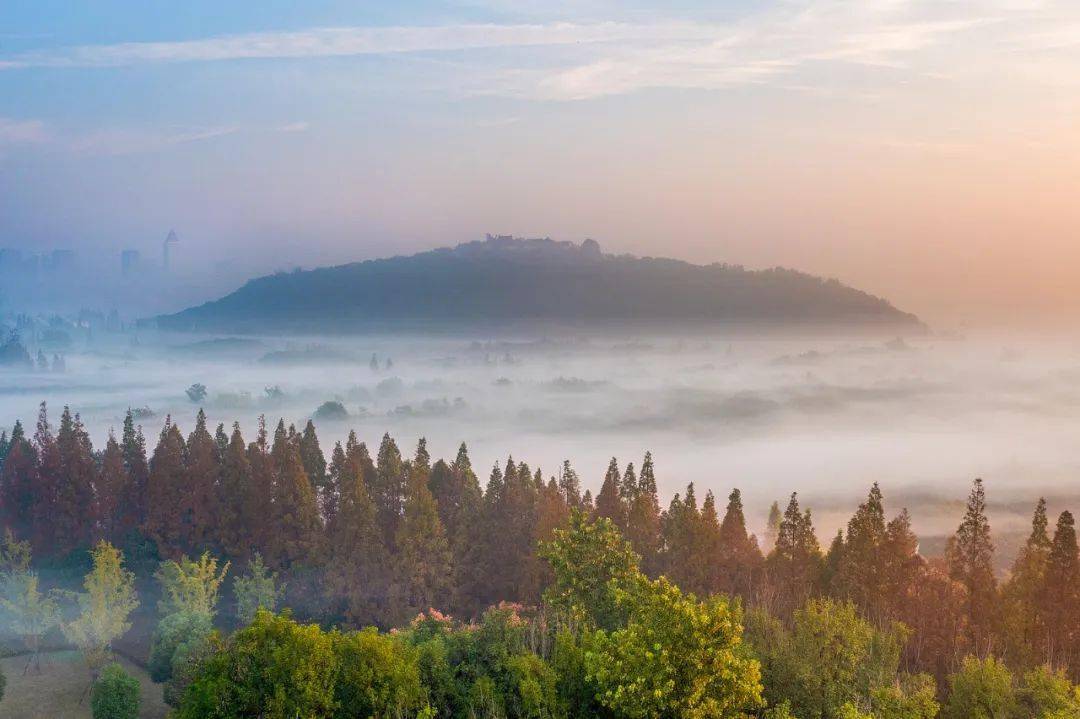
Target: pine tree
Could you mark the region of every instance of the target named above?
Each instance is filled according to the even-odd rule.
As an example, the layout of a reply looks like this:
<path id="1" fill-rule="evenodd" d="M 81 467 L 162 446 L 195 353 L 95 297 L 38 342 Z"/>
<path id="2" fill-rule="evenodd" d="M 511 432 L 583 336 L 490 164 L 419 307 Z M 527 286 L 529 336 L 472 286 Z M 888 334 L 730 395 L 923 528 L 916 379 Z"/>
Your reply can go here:
<path id="1" fill-rule="evenodd" d="M 626 535 L 634 549 L 641 556 L 641 570 L 648 576 L 654 578 L 662 572 L 662 557 L 661 512 L 657 492 L 652 455 L 647 452 L 644 459 L 638 481 L 638 489 L 628 511 Z"/>
<path id="2" fill-rule="evenodd" d="M 188 479 L 184 461 L 185 447 L 183 438 L 177 426 L 167 417 L 151 460 L 148 481 L 148 509 L 146 527 L 146 534 L 156 542 L 160 556 L 164 558 L 177 558 L 184 554 L 185 527 L 183 519 L 183 510 Z"/>
<path id="3" fill-rule="evenodd" d="M 768 558 L 767 564 L 774 594 L 773 600 L 780 616 L 786 616 L 819 591 L 823 562 L 820 547 L 814 531 L 810 510 L 800 511 L 797 493 L 793 493 L 780 524 L 776 544 Z"/>
<path id="4" fill-rule="evenodd" d="M 564 460 L 560 472 L 558 483 L 559 487 L 563 494 L 566 502 L 571 508 L 581 508 L 582 504 L 580 481 L 578 476 L 571 466 L 569 460 Z"/>
<path id="5" fill-rule="evenodd" d="M 976 479 L 970 494 L 964 518 L 954 537 L 950 538 L 945 551 L 951 577 L 965 586 L 968 591 L 968 606 L 967 610 L 971 643 L 976 651 L 986 651 L 989 647 L 994 627 L 997 590 L 993 567 L 994 546 L 991 539 L 989 523 L 986 514 L 985 490 L 981 479 Z"/>
<path id="6" fill-rule="evenodd" d="M 55 519 L 63 468 L 58 445 L 48 421 L 46 404 L 41 402 L 38 419 L 33 440 L 35 452 L 38 458 L 37 476 L 32 494 L 33 500 L 31 519 L 33 529 L 32 540 L 35 554 L 41 556 L 52 556 L 57 548 Z"/>
<path id="7" fill-rule="evenodd" d="M 125 468 L 131 479 L 131 491 L 128 497 L 129 506 L 128 510 L 131 514 L 131 522 L 140 529 L 145 523 L 147 518 L 148 486 L 149 470 L 145 440 L 141 427 L 136 428 L 130 408 L 125 416 L 121 441 Z"/>
<path id="8" fill-rule="evenodd" d="M 398 609 L 408 616 L 440 606 L 445 607 L 448 600 L 452 570 L 450 547 L 439 517 L 435 500 L 428 487 L 430 458 L 426 449 L 426 441 L 421 439 L 410 467 L 403 516 L 397 530 L 396 545 L 395 581 L 400 598 Z"/>
<path id="9" fill-rule="evenodd" d="M 1080 650 L 1076 647 L 1080 639 L 1080 559 L 1073 515 L 1068 511 L 1063 511 L 1058 519 L 1047 560 L 1039 603 L 1045 624 L 1049 628 L 1048 639 L 1048 660 L 1069 666 Z"/>
<path id="10" fill-rule="evenodd" d="M 312 482 L 317 496 L 321 498 L 327 489 L 327 463 L 318 439 L 313 421 L 309 419 L 300 437 L 300 452 L 305 471 Z"/>
<path id="11" fill-rule="evenodd" d="M 836 574 L 832 580 L 834 595 L 851 600 L 862 613 L 874 619 L 882 617 L 886 598 L 883 573 L 882 552 L 886 537 L 886 526 L 883 499 L 878 483 L 874 483 L 865 502 L 860 505 L 854 515 L 848 523 L 843 555 L 838 564 Z"/>
<path id="12" fill-rule="evenodd" d="M 199 553 L 212 547 L 220 512 L 217 506 L 220 465 L 218 445 L 208 431 L 205 413 L 200 409 L 196 418 L 196 425 L 187 442 L 186 463 L 187 482 L 180 509 L 183 535 L 182 544 L 187 552 Z"/>
<path id="13" fill-rule="evenodd" d="M 717 591 L 749 598 L 753 583 L 754 574 L 758 571 L 763 559 L 755 542 L 747 531 L 744 511 L 740 490 L 736 488 L 730 493 L 724 517 L 719 529 L 719 542 L 717 562 L 718 568 Z"/>
<path id="14" fill-rule="evenodd" d="M 609 518 L 621 532 L 626 532 L 626 512 L 623 502 L 621 488 L 622 480 L 617 460 L 613 457 L 610 462 L 599 493 L 596 500 L 595 516 L 599 518 Z"/>
<path id="15" fill-rule="evenodd" d="M 401 518 L 407 474 L 399 449 L 389 434 L 384 434 L 377 454 L 377 472 L 371 484 L 372 497 L 376 504 L 378 520 L 387 546 L 392 548 L 398 524 Z"/>
<path id="16" fill-rule="evenodd" d="M 81 548 L 87 548 L 91 543 L 96 525 L 94 490 L 97 470 L 89 437 L 78 415 L 73 415 L 66 406 L 62 414 L 56 442 L 61 464 L 53 520 L 55 549 L 59 554 L 64 555 Z"/>
<path id="17" fill-rule="evenodd" d="M 111 430 L 101 459 L 101 467 L 97 484 L 97 514 L 100 518 L 100 526 L 101 538 L 114 543 L 120 543 L 136 527 L 134 516 L 127 503 L 131 494 L 131 478 L 124 463 L 123 451 Z"/>
<path id="18" fill-rule="evenodd" d="M 216 505 L 218 520 L 215 535 L 215 543 L 227 556 L 237 560 L 254 557 L 258 550 L 259 498 L 253 496 L 254 490 L 252 472 L 247 449 L 238 423 L 234 423 L 227 447 L 222 454 L 217 491 Z"/>
<path id="19" fill-rule="evenodd" d="M 35 504 L 35 495 L 38 489 L 38 477 L 37 454 L 33 445 L 27 440 L 21 422 L 16 422 L 9 441 L 8 452 L 3 466 L 0 470 L 0 524 L 8 528 L 18 537 L 28 538 L 33 536 L 33 520 Z"/>
<path id="20" fill-rule="evenodd" d="M 1005 636 L 1010 656 L 1015 657 L 1020 666 L 1031 667 L 1049 659 L 1046 652 L 1046 643 L 1050 635 L 1043 619 L 1041 608 L 1046 570 L 1050 555 L 1052 543 L 1047 531 L 1048 525 L 1046 502 L 1044 498 L 1040 498 L 1033 513 L 1031 533 L 1015 559 L 1008 581 L 1002 589 L 1006 629 Z"/>
<path id="21" fill-rule="evenodd" d="M 365 474 L 360 455 L 367 456 L 366 448 L 356 443 L 353 435 L 348 452 L 343 452 L 336 470 L 339 493 L 337 508 L 327 525 L 328 559 L 326 566 L 326 588 L 336 610 L 354 625 L 359 626 L 385 621 L 390 600 L 387 594 L 388 576 L 388 559 L 381 531 L 377 521 L 376 508 L 367 486 L 366 477 L 374 477 L 374 470 Z"/>
<path id="22" fill-rule="evenodd" d="M 314 563 L 318 555 L 321 536 L 321 526 L 315 493 L 304 469 L 299 450 L 299 442 L 289 438 L 283 422 L 279 422 L 274 438 L 270 458 L 273 471 L 273 520 L 267 542 L 268 563 L 279 569 L 308 568 Z"/>

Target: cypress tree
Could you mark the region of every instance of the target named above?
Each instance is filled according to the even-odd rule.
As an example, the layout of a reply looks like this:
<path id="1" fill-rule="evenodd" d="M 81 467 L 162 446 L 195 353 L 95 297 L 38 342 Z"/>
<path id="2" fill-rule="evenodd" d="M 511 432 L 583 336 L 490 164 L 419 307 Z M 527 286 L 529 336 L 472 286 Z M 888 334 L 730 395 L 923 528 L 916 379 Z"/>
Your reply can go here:
<path id="1" fill-rule="evenodd" d="M 644 459 L 638 481 L 638 488 L 628 510 L 627 527 L 627 537 L 634 549 L 641 557 L 641 569 L 647 575 L 654 578 L 662 572 L 662 557 L 661 512 L 657 492 L 652 456 L 647 452 Z"/>
<path id="2" fill-rule="evenodd" d="M 848 523 L 843 555 L 838 564 L 836 575 L 832 579 L 834 593 L 853 602 L 862 612 L 873 618 L 880 617 L 884 609 L 885 595 L 882 555 L 886 534 L 886 526 L 883 499 L 878 483 L 874 483 L 865 502 L 861 504 L 854 515 Z"/>
<path id="3" fill-rule="evenodd" d="M 717 560 L 719 572 L 716 590 L 726 593 L 749 598 L 754 574 L 761 564 L 762 558 L 755 541 L 747 531 L 740 489 L 736 488 L 730 493 L 724 516 L 719 529 L 719 548 Z"/>
<path id="4" fill-rule="evenodd" d="M 578 476 L 571 466 L 569 460 L 564 460 L 559 474 L 558 484 L 566 502 L 571 508 L 582 508 L 582 503 L 580 481 Z"/>
<path id="5" fill-rule="evenodd" d="M 248 445 L 247 458 L 250 474 L 250 482 L 245 503 L 245 528 L 249 533 L 253 551 L 257 551 L 265 557 L 269 557 L 271 540 L 276 529 L 274 523 L 275 472 L 270 456 L 265 417 L 260 416 L 255 440 Z"/>
<path id="6" fill-rule="evenodd" d="M 300 452 L 305 471 L 312 483 L 318 497 L 322 496 L 327 490 L 327 463 L 318 439 L 313 421 L 309 419 L 300 437 Z"/>
<path id="7" fill-rule="evenodd" d="M 1077 644 L 1080 640 L 1080 559 L 1073 515 L 1068 511 L 1063 511 L 1058 519 L 1047 560 L 1042 588 L 1040 605 L 1046 626 L 1050 629 L 1048 636 L 1049 659 L 1069 666 L 1078 652 Z"/>
<path id="8" fill-rule="evenodd" d="M 1009 644 L 1009 655 L 1017 657 L 1020 666 L 1034 666 L 1050 657 L 1045 654 L 1046 643 L 1049 636 L 1041 608 L 1046 570 L 1050 555 L 1052 543 L 1048 532 L 1048 522 L 1045 498 L 1040 498 L 1033 513 L 1031 533 L 1018 553 L 1011 570 L 1009 580 L 1002 589 L 1007 629 L 1006 640 Z"/>
<path id="9" fill-rule="evenodd" d="M 823 567 L 823 558 L 814 530 L 810 510 L 800 511 L 797 493 L 793 493 L 779 527 L 776 544 L 769 556 L 767 564 L 773 586 L 775 604 L 780 615 L 787 616 L 818 591 Z"/>

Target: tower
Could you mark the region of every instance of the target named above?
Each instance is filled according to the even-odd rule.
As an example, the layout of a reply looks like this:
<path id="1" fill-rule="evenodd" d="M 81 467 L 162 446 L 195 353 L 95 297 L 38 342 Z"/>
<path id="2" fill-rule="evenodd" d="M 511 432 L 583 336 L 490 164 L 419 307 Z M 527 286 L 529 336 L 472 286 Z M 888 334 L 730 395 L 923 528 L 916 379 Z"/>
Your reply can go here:
<path id="1" fill-rule="evenodd" d="M 170 230 L 163 244 L 163 269 L 167 272 L 170 268 L 170 246 L 179 242 L 178 238 L 174 230 Z"/>

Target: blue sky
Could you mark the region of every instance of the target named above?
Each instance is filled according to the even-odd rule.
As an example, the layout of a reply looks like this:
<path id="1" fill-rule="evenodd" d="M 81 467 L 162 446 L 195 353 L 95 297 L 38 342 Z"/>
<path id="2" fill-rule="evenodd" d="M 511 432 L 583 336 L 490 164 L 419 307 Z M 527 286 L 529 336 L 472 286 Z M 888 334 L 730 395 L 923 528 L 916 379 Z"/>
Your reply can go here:
<path id="1" fill-rule="evenodd" d="M 926 313 L 957 304 L 970 311 L 1016 304 L 1013 292 L 1034 297 L 1032 308 L 1080 303 L 1069 268 L 1080 265 L 1075 246 L 1080 66 L 1080 6 L 1060 0 L 774 0 L 703 3 L 478 0 L 455 2 L 67 2 L 10 0 L 0 5 L 0 245 L 81 247 L 89 252 L 155 246 L 170 226 L 183 235 L 186 263 L 233 258 L 260 269 L 362 258 L 455 243 L 491 232 L 599 239 L 607 249 L 763 266 L 783 264 L 845 279 Z M 961 291 L 949 280 L 962 271 L 972 278 Z"/>

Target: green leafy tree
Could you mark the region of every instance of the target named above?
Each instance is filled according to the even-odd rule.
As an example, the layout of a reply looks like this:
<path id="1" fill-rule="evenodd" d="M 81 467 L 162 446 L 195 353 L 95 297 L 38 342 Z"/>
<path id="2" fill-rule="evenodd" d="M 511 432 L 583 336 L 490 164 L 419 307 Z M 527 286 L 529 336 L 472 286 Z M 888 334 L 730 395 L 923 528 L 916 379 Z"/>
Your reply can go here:
<path id="1" fill-rule="evenodd" d="M 140 691 L 138 680 L 129 674 L 117 663 L 111 663 L 105 667 L 92 689 L 91 698 L 92 719 L 137 719 L 139 715 Z"/>
<path id="2" fill-rule="evenodd" d="M 421 684 L 417 650 L 405 642 L 393 636 L 381 635 L 373 627 L 357 632 L 332 635 L 339 668 L 335 683 L 335 696 L 337 708 L 333 716 L 339 719 L 372 717 L 390 719 L 395 717 L 416 716 L 428 708 L 425 688 Z"/>
<path id="3" fill-rule="evenodd" d="M 673 717 L 698 718 L 739 717 L 762 704 L 759 663 L 743 650 L 740 612 L 721 596 L 703 603 L 684 593 L 663 577 L 655 581 L 640 577 L 631 588 L 615 588 L 616 600 L 627 610 L 627 625 L 612 631 L 598 630 L 589 637 L 585 665 L 589 681 L 595 685 L 598 700 L 618 716 L 648 718 Z"/>
<path id="4" fill-rule="evenodd" d="M 20 639 L 29 654 L 26 667 L 34 666 L 36 671 L 40 672 L 40 654 L 43 637 L 60 623 L 61 614 L 56 592 L 41 592 L 38 575 L 28 569 L 9 570 L 0 575 L 0 608 L 9 632 Z"/>
<path id="5" fill-rule="evenodd" d="M 1048 666 L 1044 665 L 1024 673 L 1017 689 L 1016 696 L 1019 710 L 1014 716 L 1042 719 L 1080 717 L 1080 688 L 1071 682 L 1063 669 L 1054 670 Z"/>
<path id="6" fill-rule="evenodd" d="M 219 591 L 230 566 L 228 562 L 219 568 L 219 560 L 205 551 L 196 561 L 182 555 L 179 561 L 169 560 L 161 564 L 156 575 L 162 590 L 162 598 L 158 604 L 159 611 L 163 616 L 178 612 L 191 612 L 213 617 L 219 596 Z"/>
<path id="7" fill-rule="evenodd" d="M 62 626 L 64 636 L 81 650 L 94 678 L 108 662 L 112 642 L 124 634 L 131 626 L 129 617 L 139 604 L 134 586 L 135 575 L 124 568 L 122 553 L 110 544 L 102 540 L 91 552 L 93 567 L 84 580 L 84 591 L 75 595 L 79 614 L 74 620 Z"/>
<path id="8" fill-rule="evenodd" d="M 248 573 L 237 577 L 234 582 L 234 592 L 237 618 L 242 625 L 250 624 L 259 609 L 274 612 L 284 593 L 284 588 L 279 586 L 278 575 L 270 571 L 263 562 L 260 554 L 256 553 L 248 565 Z"/>
<path id="9" fill-rule="evenodd" d="M 599 628 L 614 629 L 624 621 L 626 608 L 616 601 L 614 588 L 629 586 L 639 578 L 638 557 L 610 520 L 606 519 L 590 521 L 582 510 L 576 510 L 571 513 L 568 528 L 555 530 L 553 540 L 542 545 L 541 554 L 551 565 L 555 579 L 544 595 L 546 603 L 567 616 L 585 621 Z"/>
<path id="10" fill-rule="evenodd" d="M 963 662 L 959 671 L 950 677 L 949 697 L 942 709 L 941 719 L 1008 719 L 1016 713 L 1018 706 L 1012 676 L 1004 663 L 992 656 L 982 660 L 969 655 Z"/>
<path id="11" fill-rule="evenodd" d="M 175 713 L 177 719 L 231 719 L 241 717 L 258 717 L 262 719 L 330 719 L 336 710 L 335 685 L 340 669 L 340 660 L 334 648 L 334 638 L 315 624 L 301 625 L 290 618 L 259 610 L 251 624 L 235 633 L 203 661 L 186 689 Z"/>
<path id="12" fill-rule="evenodd" d="M 174 658 L 179 647 L 194 640 L 208 639 L 214 629 L 210 616 L 204 612 L 181 610 L 162 617 L 157 626 L 152 637 L 148 665 L 149 674 L 154 682 L 160 683 L 168 681 L 173 675 Z"/>

